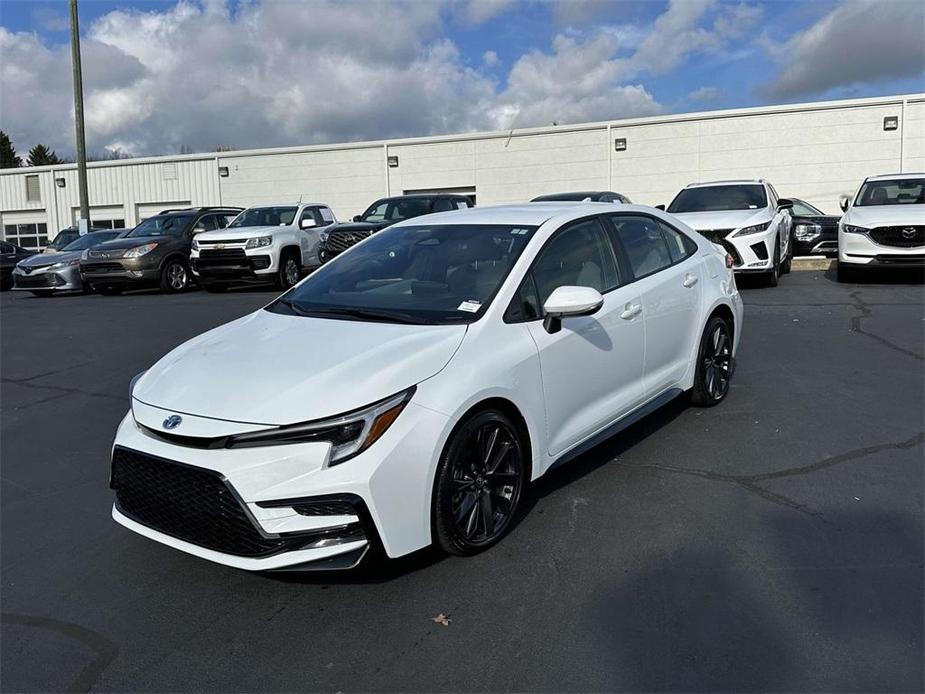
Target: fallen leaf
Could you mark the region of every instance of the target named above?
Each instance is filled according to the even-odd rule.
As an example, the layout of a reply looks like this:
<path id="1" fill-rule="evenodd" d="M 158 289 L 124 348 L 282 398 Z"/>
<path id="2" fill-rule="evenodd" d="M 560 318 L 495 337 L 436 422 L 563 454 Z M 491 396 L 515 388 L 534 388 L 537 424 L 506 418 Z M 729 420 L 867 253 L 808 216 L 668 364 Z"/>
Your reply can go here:
<path id="1" fill-rule="evenodd" d="M 450 622 L 450 618 L 442 613 L 437 616 L 432 618 L 432 621 L 443 626 L 449 626 Z"/>

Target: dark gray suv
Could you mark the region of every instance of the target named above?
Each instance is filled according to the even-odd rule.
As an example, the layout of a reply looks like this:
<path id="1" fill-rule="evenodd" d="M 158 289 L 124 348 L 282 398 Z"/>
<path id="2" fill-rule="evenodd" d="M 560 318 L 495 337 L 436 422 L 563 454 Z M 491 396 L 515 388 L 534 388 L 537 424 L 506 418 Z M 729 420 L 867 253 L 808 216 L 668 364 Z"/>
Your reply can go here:
<path id="1" fill-rule="evenodd" d="M 196 233 L 224 228 L 243 209 L 235 207 L 201 207 L 183 209 L 165 210 L 143 221 L 120 238 L 87 250 L 81 258 L 80 269 L 84 280 L 97 292 L 107 295 L 116 295 L 127 289 L 158 287 L 165 292 L 180 292 L 187 288 L 193 279 L 188 265 L 192 239 Z"/>

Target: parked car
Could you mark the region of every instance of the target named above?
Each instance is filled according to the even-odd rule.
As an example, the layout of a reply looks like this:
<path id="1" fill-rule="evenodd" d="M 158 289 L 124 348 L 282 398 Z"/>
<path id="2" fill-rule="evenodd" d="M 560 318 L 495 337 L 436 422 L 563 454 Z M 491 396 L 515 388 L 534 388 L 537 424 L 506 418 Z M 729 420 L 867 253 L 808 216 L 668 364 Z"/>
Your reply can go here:
<path id="1" fill-rule="evenodd" d="M 791 210 L 794 255 L 801 256 L 818 255 L 837 256 L 838 227 L 839 215 L 827 215 L 815 207 L 800 199 L 792 198 L 793 206 Z"/>
<path id="2" fill-rule="evenodd" d="M 531 202 L 549 202 L 572 201 L 597 202 L 610 202 L 615 203 L 632 204 L 629 198 L 621 194 L 609 191 L 588 191 L 586 192 L 580 192 L 558 193 L 542 195 L 532 199 Z"/>
<path id="3" fill-rule="evenodd" d="M 193 239 L 190 260 L 193 274 L 207 291 L 223 291 L 232 282 L 272 282 L 281 290 L 287 289 L 297 283 L 304 270 L 314 269 L 321 264 L 319 257 L 320 233 L 336 222 L 334 214 L 325 203 L 289 203 L 248 208 L 235 218 L 225 229 L 199 234 Z"/>
<path id="4" fill-rule="evenodd" d="M 11 243 L 4 241 L 0 241 L 0 289 L 5 290 L 12 288 L 13 284 L 12 273 L 17 263 L 36 254 L 36 251 L 26 249 Z"/>
<path id="5" fill-rule="evenodd" d="M 845 213 L 841 219 L 838 229 L 838 258 L 837 275 L 839 281 L 850 281 L 858 270 L 881 267 L 925 267 L 925 173 L 881 175 L 865 179 L 852 201 L 845 201 L 842 206 Z"/>
<path id="6" fill-rule="evenodd" d="M 727 254 L 666 213 L 642 206 L 620 206 L 606 211 L 598 204 L 504 206 L 447 213 L 424 220 L 408 219 L 384 230 L 316 271 L 269 306 L 186 342 L 134 379 L 130 387 L 131 409 L 117 429 L 111 463 L 114 519 L 139 534 L 200 557 L 242 569 L 347 568 L 356 565 L 373 543 L 395 558 L 435 542 L 446 552 L 467 556 L 494 545 L 510 528 L 527 484 L 686 391 L 696 406 L 717 405 L 728 392 L 742 321 L 742 305 Z"/>
<path id="7" fill-rule="evenodd" d="M 80 237 L 79 227 L 75 226 L 71 226 L 60 230 L 53 240 L 44 248 L 43 253 L 49 254 L 58 252 L 62 250 L 68 245 Z M 98 228 L 92 227 L 88 229 L 88 233 L 104 230 L 106 228 Z"/>
<path id="8" fill-rule="evenodd" d="M 96 231 L 80 236 L 57 253 L 34 255 L 19 262 L 13 271 L 14 289 L 30 291 L 37 296 L 47 296 L 55 293 L 77 291 L 83 292 L 87 288 L 80 273 L 80 259 L 84 251 L 121 236 L 125 229 Z"/>
<path id="9" fill-rule="evenodd" d="M 680 191 L 668 207 L 667 211 L 693 228 L 710 240 L 723 246 L 733 258 L 735 272 L 741 273 L 762 273 L 770 286 L 777 286 L 780 274 L 790 273 L 793 250 L 791 242 L 791 200 L 780 198 L 771 184 L 763 180 L 733 180 L 691 184 Z"/>
<path id="10" fill-rule="evenodd" d="M 320 260 L 326 262 L 376 232 L 399 221 L 428 214 L 472 207 L 472 201 L 468 196 L 460 194 L 415 194 L 380 199 L 375 202 L 361 215 L 354 216 L 352 223 L 339 223 L 321 234 Z"/>
<path id="11" fill-rule="evenodd" d="M 200 207 L 164 211 L 143 221 L 120 237 L 85 251 L 81 257 L 80 270 L 87 283 L 97 292 L 107 295 L 118 294 L 127 289 L 150 287 L 158 287 L 165 292 L 177 292 L 185 290 L 190 284 L 189 257 L 192 239 L 195 234 L 225 227 L 243 209 L 235 207 Z"/>

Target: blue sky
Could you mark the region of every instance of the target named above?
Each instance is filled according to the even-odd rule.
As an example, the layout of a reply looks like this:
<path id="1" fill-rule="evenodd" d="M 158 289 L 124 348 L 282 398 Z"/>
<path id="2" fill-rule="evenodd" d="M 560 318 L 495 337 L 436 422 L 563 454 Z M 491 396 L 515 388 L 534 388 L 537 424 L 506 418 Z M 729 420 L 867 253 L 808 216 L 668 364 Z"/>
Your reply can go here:
<path id="1" fill-rule="evenodd" d="M 89 146 L 92 150 L 119 149 L 139 154 L 172 152 L 183 146 L 199 150 L 222 146 L 241 148 L 518 127 L 791 102 L 924 91 L 925 58 L 922 3 L 911 0 L 815 0 L 811 2 L 695 0 L 633 2 L 585 0 L 465 0 L 458 2 L 332 2 L 325 0 L 184 0 L 180 2 L 81 0 L 80 11 L 83 40 Z M 70 137 L 60 126 L 62 113 L 71 113 L 66 2 L 4 0 L 0 5 L 0 87 L 6 96 L 0 105 L 0 125 L 23 151 L 39 140 L 68 153 Z"/>

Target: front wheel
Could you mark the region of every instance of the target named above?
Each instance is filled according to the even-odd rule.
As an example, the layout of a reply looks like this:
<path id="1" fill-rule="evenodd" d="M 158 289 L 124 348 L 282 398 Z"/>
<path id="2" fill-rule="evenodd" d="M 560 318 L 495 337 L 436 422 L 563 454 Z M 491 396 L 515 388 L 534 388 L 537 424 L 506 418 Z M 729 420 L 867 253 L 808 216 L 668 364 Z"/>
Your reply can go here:
<path id="1" fill-rule="evenodd" d="M 732 373 L 732 336 L 731 327 L 725 319 L 719 316 L 713 316 L 707 324 L 702 337 L 697 359 L 694 384 L 691 393 L 691 401 L 693 405 L 705 407 L 715 406 L 724 399 L 728 392 Z"/>
<path id="2" fill-rule="evenodd" d="M 169 259 L 161 271 L 160 284 L 161 291 L 168 293 L 176 293 L 184 291 L 189 286 L 190 278 L 190 272 L 185 262 L 179 259 Z"/>
<path id="3" fill-rule="evenodd" d="M 472 555 L 496 544 L 508 531 L 515 516 L 526 479 L 526 448 L 517 428 L 505 414 L 495 409 L 486 409 L 472 416 L 457 428 L 438 466 L 433 501 L 433 516 L 435 540 L 444 551 L 459 556 Z"/>
<path id="4" fill-rule="evenodd" d="M 766 282 L 769 287 L 775 287 L 779 285 L 780 269 L 780 247 L 779 242 L 776 241 L 772 261 L 772 268 L 766 275 Z"/>
<path id="5" fill-rule="evenodd" d="M 283 256 L 280 261 L 280 266 L 276 278 L 276 287 L 280 290 L 286 290 L 292 287 L 299 281 L 301 269 L 298 257 L 294 253 L 290 253 Z"/>

